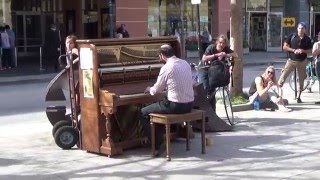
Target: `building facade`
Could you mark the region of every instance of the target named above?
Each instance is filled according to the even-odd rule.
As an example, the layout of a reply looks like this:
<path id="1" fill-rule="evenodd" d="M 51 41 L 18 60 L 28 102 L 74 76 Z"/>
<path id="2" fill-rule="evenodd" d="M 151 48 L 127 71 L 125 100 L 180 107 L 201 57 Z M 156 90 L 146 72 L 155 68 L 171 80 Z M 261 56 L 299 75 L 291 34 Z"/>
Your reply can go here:
<path id="1" fill-rule="evenodd" d="M 39 52 L 38 48 L 44 44 L 45 33 L 49 28 L 51 24 L 57 24 L 60 30 L 62 39 L 69 34 L 74 34 L 81 38 L 114 38 L 117 27 L 121 24 L 126 24 L 127 29 L 131 37 L 162 36 L 174 35 L 186 38 L 187 48 L 191 48 L 196 45 L 197 37 L 197 17 L 196 6 L 191 4 L 191 0 L 109 0 L 2 0 L 0 8 L 0 22 L 11 25 L 16 33 L 16 42 L 19 56 L 28 55 Z M 295 30 L 295 26 L 291 27 L 284 27 L 283 23 L 284 19 L 296 21 L 294 25 L 301 21 L 307 22 L 309 26 L 309 33 L 312 37 L 320 31 L 320 8 L 318 0 L 242 0 L 243 14 L 243 33 L 244 40 L 248 42 L 251 51 L 281 51 L 284 37 Z M 214 38 L 222 33 L 227 35 L 230 28 L 230 1 L 222 0 L 202 0 L 200 6 L 200 30 L 206 25 Z"/>

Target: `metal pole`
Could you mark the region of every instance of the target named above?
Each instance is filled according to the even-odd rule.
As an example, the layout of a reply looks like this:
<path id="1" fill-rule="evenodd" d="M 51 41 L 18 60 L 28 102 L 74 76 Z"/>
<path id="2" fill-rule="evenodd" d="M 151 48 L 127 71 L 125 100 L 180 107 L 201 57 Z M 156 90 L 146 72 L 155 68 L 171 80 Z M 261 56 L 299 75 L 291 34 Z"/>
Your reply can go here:
<path id="1" fill-rule="evenodd" d="M 39 50 L 40 48 L 40 53 L 39 51 L 40 55 L 40 71 L 44 71 L 46 69 L 43 69 L 42 60 L 42 47 L 40 46 Z"/>
<path id="2" fill-rule="evenodd" d="M 294 99 L 298 98 L 297 97 L 297 70 L 295 67 L 294 72 L 294 91 L 295 97 L 294 95 L 295 98 Z"/>
<path id="3" fill-rule="evenodd" d="M 185 42 L 185 33 L 184 29 L 185 25 L 184 20 L 184 1 L 181 1 L 180 13 L 181 25 L 181 46 L 182 52 L 181 50 L 182 58 L 185 59 L 186 57 Z"/>
<path id="4" fill-rule="evenodd" d="M 15 66 L 16 68 L 18 64 L 17 63 L 17 48 L 15 46 L 14 51 L 15 49 L 14 55 L 15 53 Z"/>
<path id="5" fill-rule="evenodd" d="M 197 15 L 197 24 L 198 38 L 198 49 L 199 61 L 202 57 L 201 56 L 202 53 L 201 52 L 200 37 L 201 39 L 200 30 L 200 15 L 199 4 L 196 5 Z"/>

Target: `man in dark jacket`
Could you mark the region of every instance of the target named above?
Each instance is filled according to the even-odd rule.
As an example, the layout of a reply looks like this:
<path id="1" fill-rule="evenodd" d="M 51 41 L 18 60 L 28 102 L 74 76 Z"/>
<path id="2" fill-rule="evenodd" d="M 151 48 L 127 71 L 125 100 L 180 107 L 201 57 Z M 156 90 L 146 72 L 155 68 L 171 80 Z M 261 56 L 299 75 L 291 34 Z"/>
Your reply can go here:
<path id="1" fill-rule="evenodd" d="M 54 67 L 54 71 L 57 72 L 59 67 L 58 58 L 60 55 L 60 51 L 61 51 L 60 47 L 61 41 L 60 32 L 57 28 L 55 24 L 52 24 L 49 30 L 49 31 L 46 32 L 45 43 L 44 49 L 44 53 L 46 61 L 46 63 L 47 69 L 48 67 L 53 65 Z"/>

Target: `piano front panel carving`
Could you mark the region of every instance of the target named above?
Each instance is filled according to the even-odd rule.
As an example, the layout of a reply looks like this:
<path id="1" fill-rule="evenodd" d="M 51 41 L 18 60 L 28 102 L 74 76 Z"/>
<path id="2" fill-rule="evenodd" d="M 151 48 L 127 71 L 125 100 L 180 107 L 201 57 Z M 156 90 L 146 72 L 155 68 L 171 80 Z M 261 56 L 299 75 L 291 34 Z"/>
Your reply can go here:
<path id="1" fill-rule="evenodd" d="M 157 79 L 160 69 L 161 64 L 159 67 L 155 68 L 148 67 L 150 68 L 134 69 L 136 70 L 130 69 L 122 68 L 122 70 L 116 71 L 109 71 L 101 72 L 101 80 L 100 82 L 101 86 L 113 84 L 123 84 L 135 82 L 142 82 Z"/>

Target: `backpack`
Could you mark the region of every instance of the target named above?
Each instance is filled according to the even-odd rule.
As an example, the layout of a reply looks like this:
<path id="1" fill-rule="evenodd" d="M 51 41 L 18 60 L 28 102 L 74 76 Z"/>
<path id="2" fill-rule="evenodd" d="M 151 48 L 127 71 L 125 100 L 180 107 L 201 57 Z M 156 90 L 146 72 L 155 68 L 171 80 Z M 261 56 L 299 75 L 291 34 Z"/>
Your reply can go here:
<path id="1" fill-rule="evenodd" d="M 224 63 L 225 62 L 219 61 L 214 61 L 210 63 L 212 64 L 211 65 L 208 70 L 209 84 L 209 86 L 210 90 L 214 90 L 217 87 L 222 87 L 226 86 L 230 83 L 230 79 L 229 66 Z"/>

